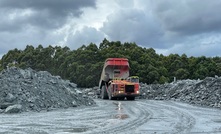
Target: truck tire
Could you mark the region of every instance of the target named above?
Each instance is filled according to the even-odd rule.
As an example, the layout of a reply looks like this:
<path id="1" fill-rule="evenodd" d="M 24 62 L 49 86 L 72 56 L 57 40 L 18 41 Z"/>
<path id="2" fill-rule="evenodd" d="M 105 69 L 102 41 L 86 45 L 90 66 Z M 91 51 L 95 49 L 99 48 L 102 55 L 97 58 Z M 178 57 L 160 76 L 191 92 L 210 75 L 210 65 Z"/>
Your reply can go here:
<path id="1" fill-rule="evenodd" d="M 109 100 L 113 100 L 113 98 L 109 93 L 108 96 Z"/>
<path id="2" fill-rule="evenodd" d="M 117 98 L 116 97 L 112 97 L 109 93 L 108 96 L 109 100 L 116 100 Z"/>
<path id="3" fill-rule="evenodd" d="M 108 90 L 108 96 L 109 100 L 115 100 L 117 98 L 113 97 L 112 97 L 111 93 L 111 89 L 109 85 Z"/>
<path id="4" fill-rule="evenodd" d="M 105 86 L 102 86 L 101 93 L 101 98 L 104 99 L 108 99 L 108 94 L 106 89 Z"/>

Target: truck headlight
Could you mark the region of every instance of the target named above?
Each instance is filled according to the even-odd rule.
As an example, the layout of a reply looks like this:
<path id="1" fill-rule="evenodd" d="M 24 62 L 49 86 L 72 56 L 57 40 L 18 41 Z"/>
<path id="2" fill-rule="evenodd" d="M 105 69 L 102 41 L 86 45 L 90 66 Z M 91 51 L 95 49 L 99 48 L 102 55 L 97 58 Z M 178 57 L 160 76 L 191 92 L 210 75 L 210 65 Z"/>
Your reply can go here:
<path id="1" fill-rule="evenodd" d="M 135 92 L 138 94 L 141 92 L 137 91 Z"/>
<path id="2" fill-rule="evenodd" d="M 124 91 L 118 91 L 118 93 L 124 93 Z"/>

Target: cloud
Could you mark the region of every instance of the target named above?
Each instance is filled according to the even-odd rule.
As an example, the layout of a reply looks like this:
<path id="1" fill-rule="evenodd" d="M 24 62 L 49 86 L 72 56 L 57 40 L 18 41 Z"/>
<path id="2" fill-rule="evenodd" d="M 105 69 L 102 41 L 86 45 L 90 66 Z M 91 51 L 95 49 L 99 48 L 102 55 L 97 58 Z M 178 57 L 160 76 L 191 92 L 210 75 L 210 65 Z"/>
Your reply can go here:
<path id="1" fill-rule="evenodd" d="M 221 34 L 213 33 L 215 34 L 207 33 L 206 34 L 202 34 L 188 37 L 188 39 L 186 39 L 182 42 L 177 44 L 175 44 L 171 47 L 167 49 L 157 49 L 156 51 L 159 53 L 166 55 L 168 55 L 172 53 L 185 54 L 189 56 L 202 56 L 204 55 L 212 57 L 217 56 L 221 56 L 220 52 L 221 48 L 220 43 L 221 45 Z"/>
<path id="2" fill-rule="evenodd" d="M 107 20 L 104 23 L 102 28 L 101 29 L 109 38 L 111 40 L 119 40 L 123 42 L 135 42 L 138 44 L 143 45 L 147 47 L 153 47 L 158 48 L 165 47 L 162 41 L 163 34 L 164 34 L 162 30 L 159 26 L 160 25 L 157 20 L 157 18 L 155 18 L 151 12 L 146 12 L 142 10 L 136 9 L 121 9 L 108 16 Z"/>
<path id="3" fill-rule="evenodd" d="M 220 35 L 221 25 L 221 18 L 219 12 L 221 5 L 221 1 L 216 1 L 212 2 L 208 0 L 201 1 L 197 0 L 180 0 L 182 1 L 172 0 L 168 1 L 162 0 L 148 0 L 139 0 L 135 1 L 131 1 L 126 4 L 127 6 L 124 5 L 124 1 L 118 1 L 116 2 L 120 7 L 109 15 L 100 30 L 105 33 L 110 40 L 119 40 L 125 42 L 136 42 L 137 44 L 148 48 L 151 47 L 158 50 L 158 52 L 163 52 L 164 54 L 175 53 L 181 54 L 185 53 L 189 55 L 198 56 L 205 54 L 209 56 L 220 55 L 218 51 L 215 48 L 221 49 L 219 45 L 221 41 Z M 213 39 L 216 39 L 216 43 L 214 43 Z"/>
<path id="4" fill-rule="evenodd" d="M 67 0 L 63 1 L 59 0 L 38 0 L 34 1 L 26 0 L 20 0 L 16 2 L 13 0 L 0 0 L 0 15 L 1 19 L 0 24 L 0 56 L 6 53 L 10 50 L 16 48 L 20 49 L 24 49 L 27 44 L 35 46 L 41 44 L 44 46 L 53 45 L 63 43 L 66 35 L 65 32 L 67 31 L 66 27 L 70 25 L 75 26 L 69 22 L 69 21 L 80 17 L 83 13 L 86 8 L 96 8 L 96 0 Z"/>
<path id="5" fill-rule="evenodd" d="M 28 45 L 39 46 L 37 45 L 41 44 L 44 46 L 46 46 L 56 44 L 61 40 L 65 37 L 64 36 L 63 34 L 50 31 L 41 30 L 34 28 L 28 28 L 26 30 L 14 33 L 2 32 L 0 32 L 0 36 L 1 40 L 0 41 L 0 54 L 6 53 L 9 50 L 11 50 L 15 48 L 22 49 L 22 50 Z"/>
<path id="6" fill-rule="evenodd" d="M 19 0 L 19 2 L 15 2 L 14 0 L 1 0 L 0 2 L 0 6 L 1 8 L 14 9 L 31 9 L 36 11 L 40 11 L 47 12 L 53 17 L 58 16 L 64 16 L 62 17 L 69 15 L 79 16 L 82 13 L 81 8 L 84 7 L 95 7 L 95 1 L 93 0 L 65 0 L 65 2 L 60 0 L 39 0 L 35 1 L 25 0 Z"/>
<path id="7" fill-rule="evenodd" d="M 183 0 L 179 1 L 175 0 L 166 1 L 162 0 L 158 0 L 156 1 L 152 1 L 153 10 L 156 15 L 160 20 L 160 21 L 165 29 L 166 30 L 179 34 L 184 35 L 189 35 L 210 32 L 215 32 L 213 31 L 219 32 L 221 29 L 221 18 L 219 14 L 220 9 L 221 5 L 221 1 L 217 1 L 203 0 L 204 1 L 196 0 Z"/>
<path id="8" fill-rule="evenodd" d="M 114 0 L 110 1 L 98 0 L 35 0 L 21 0 L 15 2 L 14 0 L 0 0 L 0 15 L 1 19 L 0 24 L 0 55 L 5 54 L 8 50 L 16 48 L 23 49 L 28 43 L 36 46 L 41 43 L 43 46 L 52 45 L 67 45 L 72 49 L 76 49 L 82 45 L 91 43 L 99 44 L 104 38 L 104 37 L 111 41 L 134 42 L 140 46 L 148 48 L 152 47 L 159 53 L 167 54 L 174 53 L 182 54 L 185 53 L 189 56 L 199 56 L 203 55 L 210 56 L 220 56 L 221 46 L 221 19 L 219 11 L 221 6 L 221 1 L 201 0 L 172 0 L 168 1 L 162 0 Z"/>
<path id="9" fill-rule="evenodd" d="M 0 31 L 14 32 L 16 30 L 22 30 L 23 27 L 28 26 L 26 25 L 45 29 L 53 29 L 61 27 L 65 24 L 68 18 L 73 17 L 78 17 L 83 13 L 82 8 L 89 7 L 95 7 L 95 0 L 65 0 L 65 2 L 64 2 L 60 0 L 38 0 L 34 1 L 26 0 L 19 0 L 19 2 L 15 2 L 14 0 L 1 0 L 0 3 L 0 17 L 4 17 L 0 23 L 1 24 Z"/>
<path id="10" fill-rule="evenodd" d="M 85 27 L 82 29 L 77 31 L 73 34 L 70 34 L 68 38 L 67 39 L 67 44 L 69 44 L 69 47 L 73 49 L 76 48 L 78 48 L 83 45 L 88 45 L 89 43 L 93 43 L 98 44 L 103 40 L 105 36 L 102 32 L 98 31 L 94 28 L 90 27 Z"/>

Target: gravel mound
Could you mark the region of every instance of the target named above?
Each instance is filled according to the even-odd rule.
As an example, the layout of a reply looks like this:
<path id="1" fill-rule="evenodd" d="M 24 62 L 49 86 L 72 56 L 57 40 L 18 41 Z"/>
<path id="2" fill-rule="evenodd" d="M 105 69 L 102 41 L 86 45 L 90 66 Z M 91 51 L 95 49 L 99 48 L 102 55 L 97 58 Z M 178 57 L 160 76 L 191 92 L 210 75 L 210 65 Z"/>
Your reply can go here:
<path id="1" fill-rule="evenodd" d="M 37 72 L 29 68 L 29 69 L 24 70 L 14 67 L 2 71 L 0 74 L 0 113 L 14 113 L 26 111 L 32 111 L 51 110 L 57 108 L 63 108 L 74 107 L 82 105 L 86 105 L 87 106 L 95 104 L 94 100 L 82 94 L 82 92 L 77 89 L 77 85 L 66 80 L 62 80 L 59 76 L 53 76 L 49 73 L 45 71 L 41 71 Z"/>
<path id="2" fill-rule="evenodd" d="M 166 84 L 161 85 L 159 84 L 152 85 L 140 84 L 141 88 L 141 94 L 140 98 L 148 99 L 163 100 L 173 100 L 185 102 L 192 104 L 203 106 L 205 106 L 221 108 L 221 77 L 216 77 L 214 78 L 212 77 L 208 77 L 203 80 L 184 80 Z"/>

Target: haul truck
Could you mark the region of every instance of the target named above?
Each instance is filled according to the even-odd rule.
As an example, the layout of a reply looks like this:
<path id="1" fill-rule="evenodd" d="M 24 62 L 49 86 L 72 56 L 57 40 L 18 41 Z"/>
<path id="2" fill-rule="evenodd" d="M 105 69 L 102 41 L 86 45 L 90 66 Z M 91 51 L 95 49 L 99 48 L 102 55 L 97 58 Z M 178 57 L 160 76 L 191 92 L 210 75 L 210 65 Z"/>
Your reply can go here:
<path id="1" fill-rule="evenodd" d="M 126 96 L 127 100 L 134 100 L 136 96 L 139 96 L 139 78 L 136 76 L 129 77 L 129 66 L 128 59 L 124 58 L 109 58 L 105 61 L 104 65 L 99 83 L 100 93 L 102 99 L 108 99 L 112 100 L 116 99 L 123 100 Z"/>

